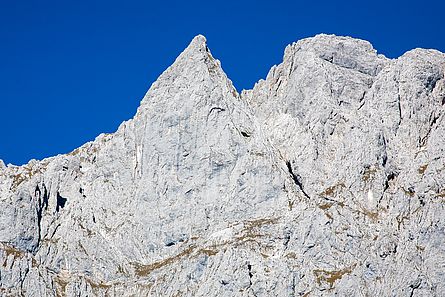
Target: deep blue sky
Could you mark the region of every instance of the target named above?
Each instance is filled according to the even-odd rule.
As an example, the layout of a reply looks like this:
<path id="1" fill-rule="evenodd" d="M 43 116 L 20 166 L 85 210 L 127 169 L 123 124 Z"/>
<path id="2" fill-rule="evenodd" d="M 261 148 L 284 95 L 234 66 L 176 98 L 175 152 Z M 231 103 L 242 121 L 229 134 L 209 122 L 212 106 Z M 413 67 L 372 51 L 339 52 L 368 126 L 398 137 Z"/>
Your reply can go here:
<path id="1" fill-rule="evenodd" d="M 414 47 L 435 48 L 445 52 L 444 13 L 444 1 L 329 1 L 153 1 L 12 1 L 0 0 L 0 157 L 5 163 L 22 164 L 33 158 L 38 159 L 70 151 L 103 132 L 113 132 L 122 121 L 132 117 L 141 99 L 151 84 L 165 68 L 169 66 L 195 35 L 202 34 L 207 37 L 209 47 L 215 57 L 221 60 L 223 68 L 239 90 L 251 88 L 258 79 L 264 78 L 271 66 L 280 62 L 286 45 L 299 39 L 321 33 L 331 33 L 356 37 L 371 41 L 377 50 L 389 57 L 396 57 Z"/>

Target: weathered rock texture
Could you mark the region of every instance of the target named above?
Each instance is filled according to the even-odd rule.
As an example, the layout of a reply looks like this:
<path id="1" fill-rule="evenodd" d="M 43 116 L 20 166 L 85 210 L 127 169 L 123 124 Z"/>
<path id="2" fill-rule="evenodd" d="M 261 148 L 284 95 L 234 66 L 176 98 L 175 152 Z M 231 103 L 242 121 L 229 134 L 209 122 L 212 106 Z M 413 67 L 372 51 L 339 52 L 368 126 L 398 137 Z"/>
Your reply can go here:
<path id="1" fill-rule="evenodd" d="M 2 296 L 377 296 L 445 296 L 445 55 L 435 50 L 415 49 L 392 61 L 377 53 L 368 42 L 347 37 L 319 35 L 287 46 L 282 64 L 272 68 L 266 79 L 257 83 L 253 89 L 238 94 L 216 60 L 211 55 L 202 36 L 195 37 L 189 46 L 149 89 L 134 118 L 121 124 L 114 134 L 102 135 L 72 152 L 19 167 L 0 163 L 0 292 Z"/>

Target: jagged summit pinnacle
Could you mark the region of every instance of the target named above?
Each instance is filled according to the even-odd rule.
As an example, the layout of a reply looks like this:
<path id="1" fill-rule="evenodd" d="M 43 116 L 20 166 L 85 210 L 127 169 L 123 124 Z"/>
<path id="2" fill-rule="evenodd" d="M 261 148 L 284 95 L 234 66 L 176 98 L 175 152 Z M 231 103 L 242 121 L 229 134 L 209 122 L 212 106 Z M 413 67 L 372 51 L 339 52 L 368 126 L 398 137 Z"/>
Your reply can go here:
<path id="1" fill-rule="evenodd" d="M 153 84 L 144 97 L 142 101 L 141 106 L 138 111 L 144 110 L 148 102 L 156 102 L 160 99 L 164 100 L 169 97 L 159 94 L 167 91 L 167 89 L 173 90 L 192 89 L 213 88 L 218 87 L 229 90 L 230 93 L 237 93 L 232 84 L 223 70 L 219 61 L 213 57 L 206 43 L 206 38 L 201 35 L 197 35 L 183 51 L 179 55 L 171 66 L 167 68 Z M 174 101 L 180 98 L 173 98 Z M 180 106 L 184 102 L 179 102 Z M 184 101 L 183 97 L 179 100 Z"/>
<path id="2" fill-rule="evenodd" d="M 287 47 L 282 63 L 273 67 L 266 78 L 239 97 L 217 61 L 210 55 L 204 36 L 198 35 L 151 87 L 147 93 L 134 119 L 124 122 L 116 133 L 100 136 L 71 153 L 0 170 L 0 296 L 351 296 L 445 296 L 445 207 L 445 104 L 444 54 L 417 49 L 398 59 L 390 60 L 377 53 L 368 42 L 347 37 L 320 35 L 302 40 Z"/>
<path id="3" fill-rule="evenodd" d="M 200 34 L 197 34 L 192 40 L 187 48 L 189 49 L 193 48 L 197 48 L 198 50 L 202 49 L 206 49 L 207 45 L 207 41 L 206 37 Z"/>
<path id="4" fill-rule="evenodd" d="M 210 55 L 210 51 L 207 46 L 207 42 L 206 38 L 202 35 L 198 35 L 193 38 L 189 44 L 178 57 L 176 60 L 177 61 L 181 59 L 192 59 L 192 57 L 199 57 L 204 58 Z"/>

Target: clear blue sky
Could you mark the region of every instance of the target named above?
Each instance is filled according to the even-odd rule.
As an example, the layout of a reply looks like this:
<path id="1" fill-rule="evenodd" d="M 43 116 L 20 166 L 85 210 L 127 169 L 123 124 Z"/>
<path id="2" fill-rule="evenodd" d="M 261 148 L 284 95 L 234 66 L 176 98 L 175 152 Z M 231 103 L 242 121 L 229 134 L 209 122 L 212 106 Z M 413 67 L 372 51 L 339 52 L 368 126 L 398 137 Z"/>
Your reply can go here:
<path id="1" fill-rule="evenodd" d="M 209 47 L 215 57 L 221 60 L 223 68 L 239 90 L 251 88 L 258 79 L 264 78 L 271 66 L 280 62 L 286 45 L 299 39 L 321 33 L 353 36 L 371 41 L 377 50 L 389 57 L 396 57 L 414 47 L 435 48 L 445 52 L 444 14 L 445 4 L 441 1 L 255 1 L 93 1 L 12 1 L 0 0 L 0 157 L 5 163 L 22 164 L 33 158 L 38 159 L 70 151 L 95 137 L 102 132 L 113 132 L 122 121 L 132 117 L 141 99 L 151 84 L 165 68 L 169 66 L 195 35 L 202 34 L 207 37 Z"/>

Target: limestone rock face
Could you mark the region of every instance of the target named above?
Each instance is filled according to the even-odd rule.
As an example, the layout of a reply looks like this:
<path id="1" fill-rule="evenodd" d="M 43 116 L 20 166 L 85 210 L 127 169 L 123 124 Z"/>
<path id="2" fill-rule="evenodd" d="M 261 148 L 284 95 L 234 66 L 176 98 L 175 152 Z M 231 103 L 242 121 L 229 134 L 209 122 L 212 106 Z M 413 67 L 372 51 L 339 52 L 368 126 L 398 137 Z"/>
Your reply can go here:
<path id="1" fill-rule="evenodd" d="M 198 36 L 148 90 L 133 119 L 123 122 L 114 134 L 104 134 L 70 153 L 18 166 L 0 164 L 0 296 L 53 296 L 445 296 L 445 55 L 435 50 L 415 49 L 396 59 L 388 59 L 376 52 L 368 42 L 347 37 L 318 35 L 287 46 L 281 65 L 273 66 L 265 80 L 258 82 L 253 89 L 238 93 L 208 49 L 204 36 Z"/>

